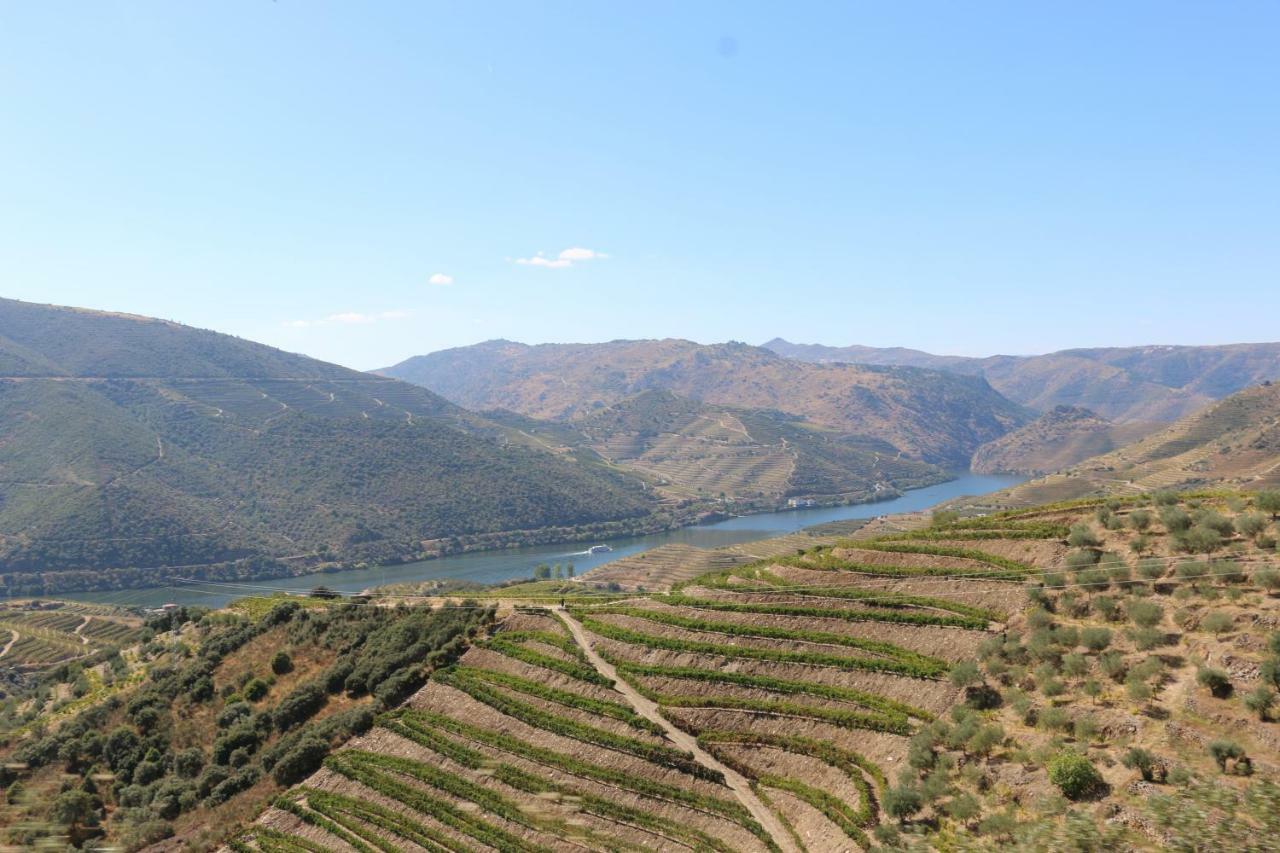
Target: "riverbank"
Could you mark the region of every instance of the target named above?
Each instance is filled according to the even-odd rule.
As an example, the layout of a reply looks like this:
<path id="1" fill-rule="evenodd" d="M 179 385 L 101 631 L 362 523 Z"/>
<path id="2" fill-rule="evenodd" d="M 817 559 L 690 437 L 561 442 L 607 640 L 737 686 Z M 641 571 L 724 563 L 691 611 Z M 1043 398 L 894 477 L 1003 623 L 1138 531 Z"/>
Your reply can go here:
<path id="1" fill-rule="evenodd" d="M 772 538 L 830 522 L 925 510 L 939 503 L 965 495 L 978 495 L 1008 487 L 1026 479 L 1018 476 L 979 475 L 966 472 L 949 481 L 906 492 L 895 499 L 866 504 L 791 509 L 736 517 L 647 535 L 605 540 L 614 548 L 610 553 L 592 554 L 562 543 L 469 553 L 416 562 L 264 580 L 234 580 L 226 582 L 174 583 L 153 588 L 59 594 L 57 598 L 153 608 L 168 603 L 221 607 L 238 597 L 275 592 L 300 594 L 322 584 L 341 593 L 356 593 L 372 587 L 446 579 L 491 584 L 530 576 L 537 563 L 573 562 L 579 575 L 593 568 L 669 544 L 680 544 L 709 549 Z"/>

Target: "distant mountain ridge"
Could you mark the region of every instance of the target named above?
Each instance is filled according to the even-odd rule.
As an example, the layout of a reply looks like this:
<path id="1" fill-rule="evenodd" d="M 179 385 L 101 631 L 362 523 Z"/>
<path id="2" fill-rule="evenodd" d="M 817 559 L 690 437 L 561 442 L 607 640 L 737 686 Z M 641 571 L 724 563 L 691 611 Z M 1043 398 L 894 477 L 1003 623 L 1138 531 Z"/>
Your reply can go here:
<path id="1" fill-rule="evenodd" d="M 134 586 L 207 573 L 224 578 L 291 572 L 326 561 L 399 560 L 430 554 L 451 538 L 492 535 L 508 531 L 601 524 L 648 518 L 657 505 L 641 484 L 598 463 L 550 453 L 505 427 L 464 410 L 427 390 L 216 333 L 149 318 L 0 300 L 0 593 Z"/>
<path id="2" fill-rule="evenodd" d="M 966 467 L 975 448 L 1030 420 L 1030 414 L 997 393 L 982 377 L 910 367 L 807 363 L 782 357 L 767 349 L 734 342 L 706 346 L 678 339 L 622 340 L 596 344 L 548 344 L 532 346 L 500 340 L 414 357 L 379 372 L 426 387 L 469 409 L 507 409 L 529 417 L 574 421 L 647 390 L 662 390 L 713 405 L 785 412 L 832 431 L 888 443 L 907 456 L 954 467 Z"/>
<path id="3" fill-rule="evenodd" d="M 852 363 L 920 366 L 985 377 L 996 390 L 1013 401 L 1043 413 L 1059 405 L 1086 407 L 1115 422 L 1170 422 L 1190 414 L 1223 397 L 1263 381 L 1280 379 L 1280 342 L 1208 346 L 1152 346 L 1066 350 L 1045 355 L 975 358 L 937 355 L 903 348 L 843 347 L 797 344 L 776 338 L 763 346 L 788 358 L 817 363 Z"/>

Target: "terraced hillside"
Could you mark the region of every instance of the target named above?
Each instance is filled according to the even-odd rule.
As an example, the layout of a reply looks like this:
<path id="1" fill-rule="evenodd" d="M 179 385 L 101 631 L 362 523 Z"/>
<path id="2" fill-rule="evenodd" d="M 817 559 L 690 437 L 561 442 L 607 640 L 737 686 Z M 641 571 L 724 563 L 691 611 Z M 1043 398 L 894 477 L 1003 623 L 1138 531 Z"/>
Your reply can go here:
<path id="1" fill-rule="evenodd" d="M 975 453 L 969 467 L 977 473 L 1017 473 L 1040 475 L 1065 469 L 1089 458 L 1101 455 L 1138 440 L 1158 429 L 1159 424 L 1115 424 L 1082 407 L 1058 406 L 1030 423 L 980 447 Z"/>
<path id="2" fill-rule="evenodd" d="M 137 644 L 142 638 L 142 620 L 127 611 L 106 606 L 66 602 L 9 601 L 0 603 L 0 666 L 32 671 L 91 656 L 110 649 L 122 649 Z"/>
<path id="3" fill-rule="evenodd" d="M 1162 494 L 1087 501 L 962 518 L 940 513 L 932 526 L 868 538 L 854 537 L 707 573 L 656 594 L 594 598 L 565 592 L 566 603 L 522 610 L 368 734 L 330 756 L 325 769 L 289 793 L 236 841 L 236 849 L 477 849 L 910 850 L 963 845 L 1025 849 L 1208 849 L 1187 840 L 1213 838 L 1221 850 L 1243 849 L 1223 839 L 1278 828 L 1280 741 L 1275 729 L 1280 646 L 1279 564 L 1271 512 L 1280 510 L 1280 496 L 1221 493 L 1185 496 Z M 1222 826 L 1200 820 L 1209 795 L 1224 812 Z"/>
<path id="4" fill-rule="evenodd" d="M 1240 392 L 1149 436 L 1113 451 L 1083 461 L 1064 470 L 1022 484 L 995 498 L 1012 505 L 1030 505 L 1081 497 L 1144 492 L 1170 488 L 1233 488 L 1259 489 L 1280 486 L 1280 384 L 1267 383 Z"/>
<path id="5" fill-rule="evenodd" d="M 389 849 L 412 842 L 432 848 L 563 849 L 829 850 L 862 847 L 881 814 L 881 801 L 918 728 L 948 711 L 962 693 L 946 679 L 952 665 L 973 655 L 993 626 L 1022 601 L 1021 581 L 1030 568 L 1010 559 L 952 548 L 939 557 L 911 554 L 900 543 L 866 546 L 849 543 L 702 576 L 665 594 L 597 602 L 571 595 L 566 608 L 526 610 L 509 617 L 490 641 L 471 651 L 368 734 L 329 757 L 325 769 L 280 800 L 238 844 L 265 850 L 300 840 L 324 848 Z"/>

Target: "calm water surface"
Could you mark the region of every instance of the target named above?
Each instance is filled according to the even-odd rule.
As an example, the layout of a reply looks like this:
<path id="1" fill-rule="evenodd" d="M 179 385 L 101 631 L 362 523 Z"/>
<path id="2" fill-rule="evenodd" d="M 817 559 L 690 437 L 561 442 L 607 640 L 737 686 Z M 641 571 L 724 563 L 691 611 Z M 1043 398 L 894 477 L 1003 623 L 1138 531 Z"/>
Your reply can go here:
<path id="1" fill-rule="evenodd" d="M 537 563 L 573 562 L 578 574 L 617 559 L 673 542 L 711 548 L 777 536 L 830 521 L 872 518 L 880 515 L 922 510 L 959 496 L 983 494 L 1023 482 L 1026 477 L 964 473 L 952 481 L 910 491 L 898 498 L 870 504 L 790 510 L 745 516 L 656 534 L 607 540 L 613 551 L 599 554 L 585 554 L 587 544 L 534 546 L 464 554 L 395 566 L 306 575 L 301 577 L 247 582 L 241 587 L 185 585 L 107 592 L 64 594 L 59 598 L 151 607 L 173 603 L 221 607 L 237 597 L 266 591 L 305 592 L 321 584 L 342 592 L 358 592 L 373 586 L 447 578 L 488 584 L 530 576 Z"/>

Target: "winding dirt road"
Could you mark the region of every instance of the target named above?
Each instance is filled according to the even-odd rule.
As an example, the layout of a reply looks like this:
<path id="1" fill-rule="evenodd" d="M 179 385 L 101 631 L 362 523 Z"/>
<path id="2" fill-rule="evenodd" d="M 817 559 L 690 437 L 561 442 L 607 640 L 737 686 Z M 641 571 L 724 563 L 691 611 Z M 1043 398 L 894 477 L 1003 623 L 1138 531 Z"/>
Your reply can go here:
<path id="1" fill-rule="evenodd" d="M 800 853 L 792 837 L 775 814 L 760 800 L 745 777 L 723 764 L 701 747 L 693 736 L 677 727 L 660 714 L 657 704 L 643 696 L 618 676 L 615 668 L 601 657 L 593 648 L 582 625 L 563 608 L 556 605 L 553 610 L 569 629 L 575 641 L 583 650 L 588 660 L 600 673 L 614 682 L 615 688 L 639 714 L 662 727 L 667 737 L 675 744 L 691 753 L 697 762 L 722 774 L 728 786 L 737 798 L 771 837 L 782 853 Z"/>

